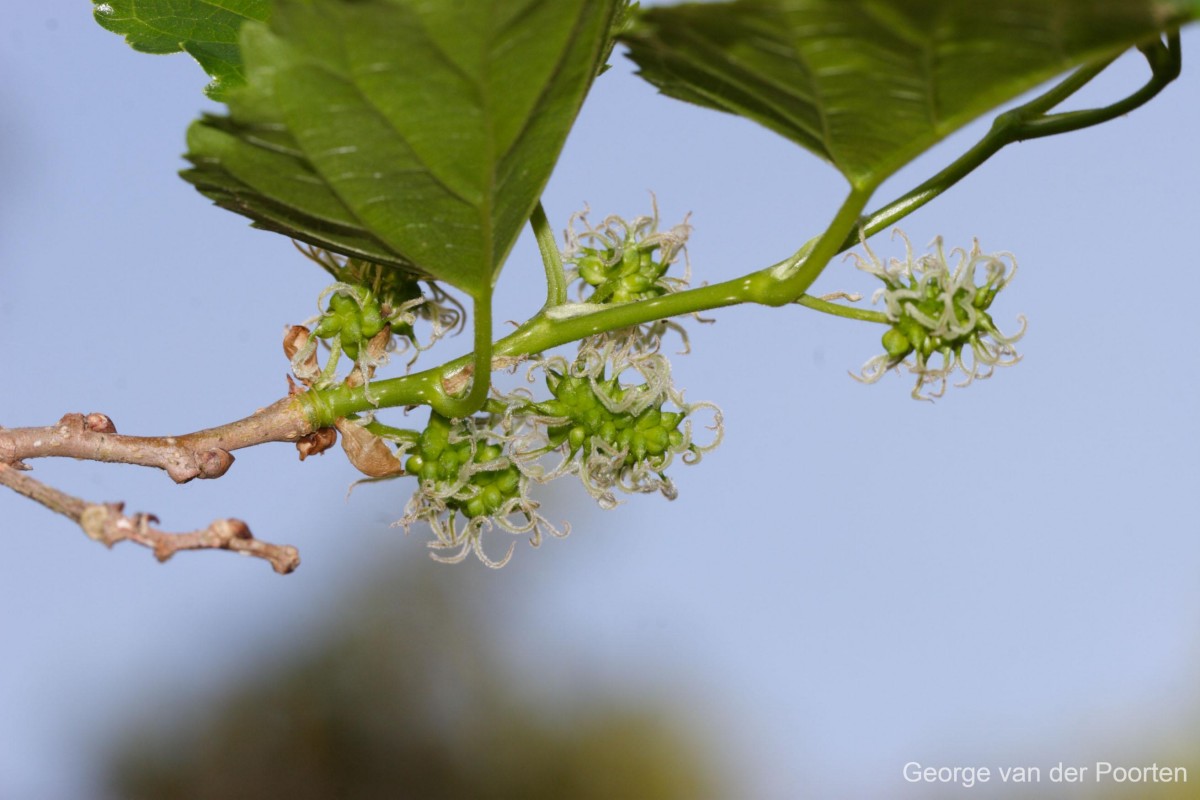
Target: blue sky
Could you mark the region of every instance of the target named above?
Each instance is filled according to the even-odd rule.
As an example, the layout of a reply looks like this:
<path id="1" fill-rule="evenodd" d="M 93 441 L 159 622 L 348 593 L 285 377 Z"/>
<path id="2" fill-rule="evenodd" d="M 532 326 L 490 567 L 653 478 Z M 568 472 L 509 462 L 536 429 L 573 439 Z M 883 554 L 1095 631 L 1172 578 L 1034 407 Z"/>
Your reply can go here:
<path id="1" fill-rule="evenodd" d="M 902 781 L 903 763 L 999 765 L 1184 760 L 1172 742 L 1200 727 L 1194 684 L 1200 615 L 1200 526 L 1194 509 L 1200 439 L 1193 267 L 1200 188 L 1198 71 L 1189 62 L 1200 38 L 1186 32 L 1184 77 L 1148 106 L 1099 130 L 1011 147 L 950 193 L 901 223 L 915 244 L 933 239 L 1015 253 L 1022 271 L 994 308 L 1002 329 L 1027 314 L 1022 364 L 932 404 L 912 402 L 906 377 L 862 387 L 846 375 L 878 351 L 878 328 L 797 309 L 727 308 L 712 326 L 691 325 L 693 354 L 673 360 L 677 384 L 725 409 L 726 443 L 699 465 L 676 470 L 679 500 L 639 496 L 613 512 L 595 510 L 581 490 L 555 487 L 547 499 L 548 517 L 572 519 L 574 534 L 518 553 L 504 571 L 427 564 L 421 535 L 395 531 L 409 488 L 400 482 L 363 487 L 344 499 L 354 471 L 334 454 L 300 464 L 286 445 L 243 451 L 225 479 L 176 487 L 163 474 L 122 466 L 39 461 L 36 475 L 79 495 L 156 512 L 169 529 L 194 529 L 221 515 L 244 517 L 261 537 L 299 545 L 305 563 L 289 578 L 226 554 L 186 554 L 164 566 L 131 545 L 105 552 L 65 521 L 17 497 L 0 494 L 0 643 L 0 797 L 93 797 L 99 748 L 122 725 L 169 703 L 208 697 L 258 659 L 299 646 L 319 625 L 336 624 L 335 603 L 346 589 L 407 561 L 422 569 L 468 569 L 510 660 L 542 691 L 613 685 L 682 702 L 750 797 L 935 797 Z M 0 343 L 0 425 L 49 425 L 66 411 L 104 411 L 124 433 L 180 433 L 239 418 L 283 394 L 282 327 L 312 315 L 323 277 L 283 240 L 215 207 L 176 177 L 186 124 L 205 108 L 202 73 L 187 59 L 137 55 L 95 24 L 82 4 L 54 1 L 12 8 L 0 37 L 0 177 Z M 652 189 L 668 224 L 691 212 L 694 279 L 715 282 L 777 261 L 823 227 L 844 193 L 834 170 L 753 124 L 657 97 L 620 56 L 590 97 L 544 199 L 556 228 L 587 202 L 598 216 L 646 214 Z M 541 304 L 540 264 L 527 236 L 501 277 L 496 319 L 524 319 Z M 887 200 L 933 172 L 982 133 L 977 124 L 903 170 L 878 195 Z M 1143 65 L 1128 57 L 1079 97 L 1101 105 L 1140 84 Z M 817 289 L 871 291 L 867 278 L 840 261 L 828 269 Z"/>

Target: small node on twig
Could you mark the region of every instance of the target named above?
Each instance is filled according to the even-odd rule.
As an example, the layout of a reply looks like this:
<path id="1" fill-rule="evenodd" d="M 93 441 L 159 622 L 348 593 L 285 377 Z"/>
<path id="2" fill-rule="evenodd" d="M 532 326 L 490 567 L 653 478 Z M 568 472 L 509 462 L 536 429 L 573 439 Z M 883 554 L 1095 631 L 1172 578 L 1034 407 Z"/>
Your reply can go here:
<path id="1" fill-rule="evenodd" d="M 330 427 L 320 429 L 304 436 L 297 440 L 295 444 L 300 460 L 304 461 L 307 457 L 322 454 L 337 443 L 337 432 L 335 428 Z"/>
<path id="2" fill-rule="evenodd" d="M 88 414 L 84 421 L 84 426 L 88 431 L 96 433 L 106 433 L 117 434 L 117 429 L 111 419 L 105 414 L 93 412 Z"/>
<path id="3" fill-rule="evenodd" d="M 115 513 L 119 515 L 123 509 L 123 504 L 97 504 L 89 505 L 82 510 L 78 523 L 85 534 L 91 539 L 99 542 L 111 549 L 115 541 L 108 535 L 108 525 L 111 514 Z"/>
<path id="4" fill-rule="evenodd" d="M 214 448 L 200 453 L 197 460 L 199 472 L 197 477 L 209 479 L 222 477 L 228 470 L 235 460 L 233 455 L 227 451 L 218 448 Z"/>
<path id="5" fill-rule="evenodd" d="M 57 433 L 60 436 L 66 436 L 76 431 L 87 430 L 84 415 L 77 413 L 65 413 L 56 424 L 58 428 Z"/>
<path id="6" fill-rule="evenodd" d="M 217 522 L 219 532 L 228 540 L 237 539 L 247 540 L 254 539 L 247 524 L 243 521 L 239 519 L 224 519 Z"/>

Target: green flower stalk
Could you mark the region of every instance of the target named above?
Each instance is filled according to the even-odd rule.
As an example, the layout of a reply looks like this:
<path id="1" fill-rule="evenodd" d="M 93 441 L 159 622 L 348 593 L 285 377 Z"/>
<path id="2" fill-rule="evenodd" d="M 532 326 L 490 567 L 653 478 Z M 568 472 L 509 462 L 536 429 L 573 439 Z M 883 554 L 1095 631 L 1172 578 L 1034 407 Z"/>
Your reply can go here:
<path id="1" fill-rule="evenodd" d="M 934 240 L 931 253 L 915 258 L 909 239 L 897 230 L 905 245 L 905 260 L 891 259 L 884 265 L 864 242 L 865 257 L 852 253 L 857 268 L 878 277 L 886 286 L 876 291 L 872 302 L 883 300 L 887 317 L 892 324 L 881 339 L 885 352 L 867 361 L 855 379 L 865 383 L 876 383 L 888 370 L 905 366 L 918 377 L 912 393 L 913 399 L 931 400 L 944 394 L 949 376 L 959 369 L 966 377 L 955 386 L 966 386 L 976 380 L 991 377 L 996 367 L 1010 366 L 1021 360 L 1013 345 L 1026 333 L 1026 318 L 1019 315 L 1020 330 L 1010 336 L 999 331 L 988 311 L 997 294 L 1015 278 L 1017 264 L 1011 253 L 984 254 L 976 239 L 969 251 L 956 247 L 947 256 L 941 236 Z M 982 283 L 976 281 L 982 271 Z"/>

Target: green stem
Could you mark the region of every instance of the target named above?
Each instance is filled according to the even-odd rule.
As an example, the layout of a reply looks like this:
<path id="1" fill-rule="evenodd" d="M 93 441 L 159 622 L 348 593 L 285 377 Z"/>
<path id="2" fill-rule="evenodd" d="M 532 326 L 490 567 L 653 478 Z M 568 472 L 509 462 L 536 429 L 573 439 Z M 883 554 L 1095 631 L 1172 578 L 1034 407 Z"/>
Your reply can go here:
<path id="1" fill-rule="evenodd" d="M 474 376 L 490 375 L 490 359 L 494 356 L 521 356 L 540 352 L 593 335 L 662 319 L 748 302 L 782 305 L 797 299 L 824 267 L 845 230 L 854 225 L 870 192 L 854 189 L 839 210 L 825 235 L 775 266 L 729 281 L 597 310 L 592 306 L 575 306 L 580 312 L 572 315 L 573 305 L 565 304 L 543 310 L 512 333 L 493 344 L 481 331 L 490 331 L 490 318 L 481 326 L 479 309 L 490 309 L 490 304 L 476 300 L 476 352 L 432 369 L 404 377 L 371 382 L 371 395 L 380 407 L 427 404 L 446 417 L 463 417 L 483 407 L 489 382 L 475 377 L 470 397 L 460 401 L 448 397 L 442 387 L 445 379 L 474 362 Z M 372 408 L 361 387 L 338 386 L 299 395 L 316 427 L 328 426 L 337 418 Z"/>
<path id="2" fill-rule="evenodd" d="M 1025 116 L 1043 115 L 1075 94 L 1116 61 L 1117 55 L 1082 66 L 1044 93 L 1019 107 Z"/>
<path id="3" fill-rule="evenodd" d="M 306 392 L 298 396 L 307 417 L 318 428 L 330 426 L 337 419 L 367 410 L 401 406 L 428 405 L 448 419 L 468 416 L 484 406 L 490 387 L 491 361 L 493 353 L 492 333 L 491 293 L 490 288 L 473 302 L 475 351 L 437 368 L 403 377 L 371 382 L 370 390 L 371 398 L 367 398 L 363 387 L 349 387 L 343 384 Z M 464 396 L 453 396 L 445 389 L 445 381 L 467 367 L 472 369 L 470 391 Z"/>
<path id="4" fill-rule="evenodd" d="M 953 163 L 909 193 L 864 218 L 860 216 L 874 186 L 854 187 L 823 234 L 780 263 L 729 281 L 597 310 L 594 306 L 574 306 L 565 302 L 565 282 L 550 228 L 540 203 L 531 219 L 547 271 L 548 294 L 547 307 L 493 346 L 491 338 L 490 292 L 475 302 L 475 352 L 438 367 L 408 376 L 372 382 L 371 392 L 378 405 L 367 400 L 362 389 L 338 386 L 299 395 L 307 415 L 316 427 L 329 426 L 335 419 L 372 408 L 427 404 L 446 417 L 461 417 L 477 411 L 486 404 L 492 355 L 513 357 L 534 354 L 593 335 L 662 319 L 749 302 L 775 306 L 794 303 L 842 317 L 886 323 L 882 313 L 846 307 L 804 295 L 835 254 L 850 248 L 940 195 L 1009 143 L 1081 129 L 1120 116 L 1147 102 L 1178 76 L 1180 60 L 1179 36 L 1172 32 L 1165 45 L 1160 42 L 1141 48 L 1154 72 L 1149 82 L 1134 94 L 1105 108 L 1046 116 L 1046 112 L 1072 95 L 1112 62 L 1112 58 L 1083 67 L 1043 95 L 996 118 L 988 134 Z M 472 387 L 466 398 L 449 397 L 442 381 L 473 363 Z"/>
<path id="5" fill-rule="evenodd" d="M 785 262 L 763 272 L 774 276 L 777 283 L 769 286 L 766 299 L 758 301 L 774 305 L 781 305 L 797 301 L 819 276 L 834 256 L 846 248 L 841 244 L 848 238 L 852 238 L 858 229 L 862 211 L 874 190 L 874 183 L 853 188 L 837 212 L 832 223 L 815 242 L 809 242 L 793 256 L 794 263 Z"/>
<path id="6" fill-rule="evenodd" d="M 1156 43 L 1140 48 L 1153 72 L 1146 84 L 1132 95 L 1104 108 L 1046 116 L 1046 112 L 1067 99 L 1093 79 L 1116 59 L 1110 58 L 1082 67 L 1045 93 L 1025 104 L 997 116 L 989 132 L 969 150 L 944 169 L 914 189 L 866 217 L 861 232 L 855 231 L 842 243 L 842 251 L 855 246 L 859 240 L 875 234 L 926 204 L 950 188 L 1005 146 L 1014 142 L 1073 131 L 1099 124 L 1130 112 L 1150 100 L 1178 76 L 1181 63 L 1181 50 L 1178 32 L 1168 34 L 1167 44 Z"/>
<path id="7" fill-rule="evenodd" d="M 394 442 L 403 442 L 414 446 L 419 440 L 421 432 L 412 430 L 396 428 L 376 421 L 371 421 L 364 426 L 367 430 L 376 435 Z"/>
<path id="8" fill-rule="evenodd" d="M 802 295 L 795 303 L 831 315 L 857 320 L 886 324 L 892 323 L 884 312 L 843 305 L 807 295 Z"/>
<path id="9" fill-rule="evenodd" d="M 464 358 L 472 360 L 471 388 L 464 397 L 454 397 L 447 393 L 440 375 L 437 380 L 430 382 L 433 395 L 430 404 L 437 412 L 448 418 L 458 418 L 468 416 L 482 407 L 486 401 L 490 386 L 493 335 L 491 306 L 492 290 L 490 285 L 473 301 L 472 312 L 474 320 L 474 353 Z"/>
<path id="10" fill-rule="evenodd" d="M 1166 86 L 1178 77 L 1181 69 L 1181 52 L 1178 31 L 1169 34 L 1167 46 L 1159 43 L 1143 47 L 1142 51 L 1152 67 L 1153 72 L 1150 80 L 1136 92 L 1125 98 L 1106 107 L 1048 115 L 1038 119 L 1026 120 L 1020 138 L 1026 140 L 1073 131 L 1103 123 L 1128 113 L 1144 104 L 1157 95 Z"/>
<path id="11" fill-rule="evenodd" d="M 547 288 L 546 308 L 550 308 L 565 303 L 567 299 L 567 286 L 559 249 L 552 229 L 540 200 L 535 207 L 530 220 L 545 269 Z"/>

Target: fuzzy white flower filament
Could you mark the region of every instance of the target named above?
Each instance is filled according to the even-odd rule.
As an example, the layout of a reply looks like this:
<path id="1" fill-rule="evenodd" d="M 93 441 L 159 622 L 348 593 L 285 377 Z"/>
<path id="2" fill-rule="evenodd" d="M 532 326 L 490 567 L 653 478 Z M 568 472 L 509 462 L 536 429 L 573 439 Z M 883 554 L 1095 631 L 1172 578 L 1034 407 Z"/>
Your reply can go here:
<path id="1" fill-rule="evenodd" d="M 955 248 L 947 254 L 941 236 L 932 241 L 930 253 L 916 257 L 909 239 L 900 231 L 894 232 L 905 244 L 905 257 L 882 262 L 864 241 L 865 256 L 852 253 L 856 268 L 873 275 L 885 284 L 873 295 L 873 302 L 882 301 L 891 326 L 882 339 L 885 352 L 868 360 L 854 378 L 865 383 L 875 383 L 889 370 L 906 366 L 917 378 L 912 397 L 927 400 L 943 396 L 949 377 L 958 370 L 965 376 L 956 386 L 966 386 L 976 380 L 991 377 L 996 367 L 1013 365 L 1021 359 L 1013 346 L 1026 332 L 1026 317 L 1019 316 L 1020 329 L 1010 336 L 999 331 L 987 310 L 996 296 L 1015 277 L 1017 266 L 1012 253 L 985 254 L 975 239 L 970 250 Z"/>

